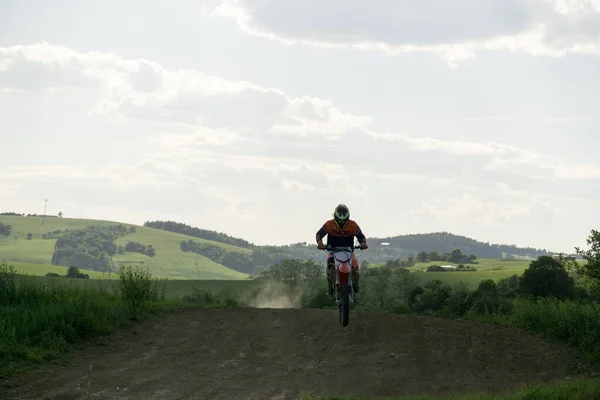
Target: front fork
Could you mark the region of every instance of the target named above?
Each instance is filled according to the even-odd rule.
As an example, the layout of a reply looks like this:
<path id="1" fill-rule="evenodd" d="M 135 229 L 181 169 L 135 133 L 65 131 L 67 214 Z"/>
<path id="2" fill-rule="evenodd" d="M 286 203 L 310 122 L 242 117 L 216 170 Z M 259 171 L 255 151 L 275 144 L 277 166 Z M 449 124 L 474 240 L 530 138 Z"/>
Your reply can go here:
<path id="1" fill-rule="evenodd" d="M 340 298 L 341 293 L 340 282 L 340 274 L 339 269 L 340 263 L 336 260 L 334 260 L 335 279 L 334 290 L 335 302 L 338 307 L 341 302 Z M 353 305 L 353 299 L 354 291 L 352 283 L 353 281 L 353 267 L 350 263 L 350 271 L 348 275 L 348 279 L 347 283 L 350 290 L 349 296 L 350 304 Z"/>

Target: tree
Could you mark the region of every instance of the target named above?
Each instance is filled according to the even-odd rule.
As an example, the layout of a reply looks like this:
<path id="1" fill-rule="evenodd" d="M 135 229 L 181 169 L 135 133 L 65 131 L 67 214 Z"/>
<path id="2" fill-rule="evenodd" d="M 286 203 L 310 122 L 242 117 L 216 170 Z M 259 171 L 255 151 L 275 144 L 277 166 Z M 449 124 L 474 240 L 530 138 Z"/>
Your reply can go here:
<path id="1" fill-rule="evenodd" d="M 419 262 L 424 263 L 428 261 L 428 256 L 427 252 L 423 251 L 422 251 L 418 253 L 416 259 Z"/>
<path id="2" fill-rule="evenodd" d="M 460 263 L 463 259 L 463 254 L 460 249 L 453 249 L 451 253 L 449 257 L 448 256 L 448 261 L 454 263 Z"/>
<path id="3" fill-rule="evenodd" d="M 586 242 L 589 247 L 586 251 L 578 247 L 575 247 L 576 253 L 577 254 L 583 257 L 586 262 L 585 264 L 581 264 L 571 258 L 569 265 L 582 277 L 583 283 L 595 297 L 600 297 L 600 231 L 591 230 L 590 234 L 586 240 Z"/>
<path id="4" fill-rule="evenodd" d="M 7 224 L 0 223 L 0 234 L 4 235 L 5 236 L 10 236 L 12 230 L 12 226 Z"/>
<path id="5" fill-rule="evenodd" d="M 70 267 L 69 267 L 67 272 L 65 276 L 69 278 L 88 279 L 89 279 L 89 275 L 87 274 L 81 273 L 77 267 L 72 266 Z"/>
<path id="6" fill-rule="evenodd" d="M 573 297 L 575 288 L 575 284 L 573 278 L 569 277 L 565 265 L 562 261 L 549 256 L 541 256 L 536 260 L 532 261 L 529 266 L 519 278 L 519 292 L 526 295 L 529 295 L 535 298 L 552 296 L 562 300 Z"/>
<path id="7" fill-rule="evenodd" d="M 60 218 L 64 217 L 63 216 L 63 215 L 62 211 L 59 211 L 58 216 Z"/>
<path id="8" fill-rule="evenodd" d="M 146 249 L 145 254 L 150 257 L 154 257 L 156 253 L 154 247 L 152 245 L 148 245 Z"/>
<path id="9" fill-rule="evenodd" d="M 27 240 L 32 240 L 32 233 L 28 232 L 30 233 L 27 233 Z"/>

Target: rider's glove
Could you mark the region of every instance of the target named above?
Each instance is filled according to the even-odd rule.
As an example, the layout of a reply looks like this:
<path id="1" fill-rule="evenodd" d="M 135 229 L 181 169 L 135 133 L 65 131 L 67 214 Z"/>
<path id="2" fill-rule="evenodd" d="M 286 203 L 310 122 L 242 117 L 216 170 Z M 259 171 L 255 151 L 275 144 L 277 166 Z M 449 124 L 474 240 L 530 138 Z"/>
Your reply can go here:
<path id="1" fill-rule="evenodd" d="M 362 248 L 360 249 L 364 249 L 363 250 L 368 248 L 368 246 L 364 241 L 363 243 L 361 243 L 360 247 Z"/>
<path id="2" fill-rule="evenodd" d="M 320 241 L 317 245 L 317 248 L 321 250 L 327 249 L 326 248 L 326 246 L 321 242 Z"/>

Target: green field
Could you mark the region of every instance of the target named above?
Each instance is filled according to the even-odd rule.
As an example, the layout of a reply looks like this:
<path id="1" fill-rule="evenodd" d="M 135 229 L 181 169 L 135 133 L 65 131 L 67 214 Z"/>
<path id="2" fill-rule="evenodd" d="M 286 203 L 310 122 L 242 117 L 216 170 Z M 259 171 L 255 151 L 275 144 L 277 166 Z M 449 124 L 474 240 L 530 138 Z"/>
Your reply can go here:
<path id="1" fill-rule="evenodd" d="M 8 237 L 0 236 L 0 261 L 5 260 L 14 265 L 18 273 L 30 275 L 43 275 L 52 272 L 64 275 L 68 268 L 50 265 L 56 239 L 42 239 L 42 234 L 56 230 L 75 229 L 83 229 L 90 225 L 106 226 L 119 224 L 136 227 L 136 232 L 119 238 L 114 242 L 118 245 L 124 245 L 130 241 L 136 241 L 146 245 L 152 245 L 156 251 L 156 256 L 152 257 L 132 252 L 114 255 L 113 260 L 118 264 L 133 264 L 146 263 L 156 277 L 186 281 L 176 285 L 173 281 L 168 284 L 170 293 L 189 294 L 193 284 L 199 285 L 202 280 L 248 280 L 248 275 L 228 268 L 205 257 L 194 253 L 181 251 L 179 243 L 183 240 L 193 240 L 199 243 L 206 243 L 218 246 L 229 252 L 251 253 L 252 250 L 227 244 L 142 226 L 110 221 L 48 217 L 42 226 L 42 217 L 0 216 L 0 222 L 12 225 L 12 234 Z M 520 275 L 528 266 L 531 260 L 520 257 L 513 261 L 494 259 L 478 259 L 478 264 L 473 264 L 477 271 L 426 272 L 426 268 L 431 265 L 458 265 L 443 261 L 418 263 L 410 269 L 424 281 L 438 279 L 451 284 L 463 282 L 470 287 L 476 287 L 481 280 L 486 279 L 498 280 L 516 274 Z M 106 274 L 89 270 L 80 270 L 91 278 L 100 279 L 110 277 Z M 382 264 L 371 264 L 370 268 L 382 267 Z M 27 233 L 32 233 L 32 240 L 27 240 Z"/>
<path id="2" fill-rule="evenodd" d="M 436 279 L 452 285 L 457 284 L 462 282 L 470 288 L 476 288 L 481 280 L 488 279 L 492 279 L 496 281 L 510 276 L 514 274 L 521 275 L 528 266 L 531 261 L 526 260 L 508 261 L 489 259 L 478 259 L 479 263 L 470 265 L 478 269 L 475 271 L 456 271 L 434 272 L 426 272 L 426 268 L 431 265 L 444 265 L 457 266 L 458 264 L 447 262 L 438 262 L 418 263 L 411 269 L 424 282 Z"/>
<path id="3" fill-rule="evenodd" d="M 193 240 L 200 243 L 210 243 L 231 252 L 250 253 L 251 250 L 221 243 L 179 234 L 162 230 L 135 225 L 137 232 L 121 237 L 114 242 L 118 245 L 125 244 L 129 241 L 136 241 L 146 245 L 152 245 L 156 251 L 156 257 L 150 257 L 137 253 L 116 254 L 114 260 L 118 263 L 138 262 L 142 261 L 150 267 L 155 275 L 172 279 L 245 279 L 249 276 L 214 262 L 206 257 L 192 253 L 181 252 L 180 245 L 181 240 Z M 41 217 L 0 216 L 0 223 L 12 225 L 12 234 L 8 237 L 0 236 L 0 260 L 5 260 L 10 263 L 19 265 L 19 272 L 34 275 L 57 271 L 51 269 L 45 270 L 42 265 L 52 269 L 51 260 L 56 240 L 50 239 L 42 239 L 42 234 L 56 230 L 75 229 L 84 229 L 89 225 L 105 226 L 119 224 L 119 222 L 79 219 L 57 218 L 46 218 L 43 226 Z M 94 271 L 81 270 L 92 277 Z M 32 233 L 32 240 L 27 240 L 27 233 Z M 128 226 L 132 224 L 122 224 Z"/>
<path id="4" fill-rule="evenodd" d="M 49 273 L 55 273 L 62 276 L 67 273 L 68 267 L 64 266 L 57 266 L 49 264 L 23 263 L 21 262 L 9 262 L 15 269 L 16 273 L 24 275 L 43 276 Z M 107 273 L 91 270 L 85 270 L 81 269 L 80 271 L 89 275 L 91 279 L 114 279 L 118 277 L 115 273 Z"/>
<path id="5" fill-rule="evenodd" d="M 492 279 L 496 281 L 510 276 L 514 274 L 521 275 L 525 269 L 527 269 L 531 260 L 525 259 L 521 260 L 509 261 L 494 259 L 478 259 L 478 264 L 468 264 L 478 269 L 475 271 L 455 271 L 433 272 L 426 272 L 427 267 L 432 265 L 449 266 L 458 266 L 459 264 L 443 261 L 439 261 L 423 263 L 417 263 L 412 267 L 408 269 L 418 276 L 422 283 L 433 280 L 438 280 L 452 285 L 462 283 L 473 289 L 477 287 L 480 281 L 486 279 Z M 371 264 L 368 268 L 382 268 L 385 264 Z"/>

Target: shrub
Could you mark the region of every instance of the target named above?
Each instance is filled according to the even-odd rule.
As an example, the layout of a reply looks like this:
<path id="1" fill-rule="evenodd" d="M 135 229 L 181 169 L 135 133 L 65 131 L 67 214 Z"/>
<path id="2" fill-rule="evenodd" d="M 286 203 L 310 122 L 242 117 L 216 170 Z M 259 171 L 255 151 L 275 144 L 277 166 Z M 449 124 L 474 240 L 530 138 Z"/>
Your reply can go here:
<path id="1" fill-rule="evenodd" d="M 529 268 L 527 268 L 519 279 L 518 289 L 520 293 L 530 296 L 534 298 L 551 296 L 560 299 L 574 298 L 574 279 L 569 276 L 563 263 L 559 260 L 557 260 L 550 256 L 541 256 L 536 260 L 531 262 Z"/>
<path id="2" fill-rule="evenodd" d="M 444 272 L 445 270 L 445 269 L 438 265 L 431 265 L 427 267 L 426 271 L 429 272 Z"/>
<path id="3" fill-rule="evenodd" d="M 445 304 L 452 292 L 452 287 L 439 280 L 433 280 L 426 283 L 423 287 L 419 286 L 415 287 L 411 292 L 409 301 L 409 305 L 411 309 L 418 312 L 433 311 L 433 312 L 442 310 L 444 308 Z"/>
<path id="4" fill-rule="evenodd" d="M 446 300 L 445 305 L 445 312 L 451 316 L 462 316 L 466 314 L 471 307 L 472 297 L 471 299 L 472 293 L 467 286 L 467 285 L 461 282 L 461 283 L 453 287 L 453 289 Z"/>
<path id="5" fill-rule="evenodd" d="M 69 267 L 67 273 L 66 272 L 66 277 L 70 278 L 83 279 L 89 279 L 89 275 L 87 274 L 81 273 L 77 267 Z"/>
<path id="6" fill-rule="evenodd" d="M 491 279 L 487 279 L 481 281 L 477 289 L 471 294 L 469 314 L 483 315 L 490 314 L 506 313 L 510 312 L 512 305 L 498 290 L 496 282 Z"/>
<path id="7" fill-rule="evenodd" d="M 125 265 L 121 264 L 118 269 L 119 280 L 118 293 L 123 301 L 134 307 L 140 307 L 147 302 L 163 300 L 166 298 L 166 285 L 164 284 L 160 287 L 157 279 L 153 278 L 149 268 L 145 264 L 137 265 Z"/>
<path id="8" fill-rule="evenodd" d="M 387 311 L 400 313 L 409 312 L 409 298 L 411 291 L 417 284 L 417 279 L 415 275 L 403 268 L 390 269 L 384 268 L 371 268 L 361 275 L 361 291 L 356 300 L 357 307 L 366 311 Z"/>

